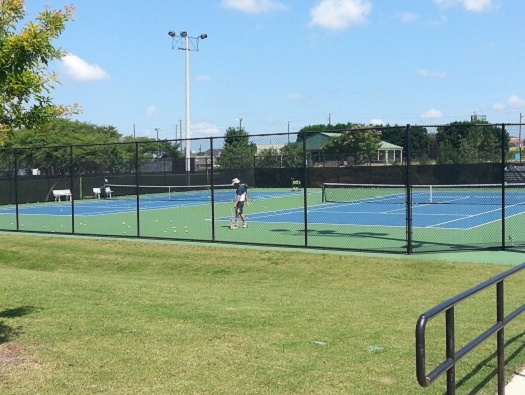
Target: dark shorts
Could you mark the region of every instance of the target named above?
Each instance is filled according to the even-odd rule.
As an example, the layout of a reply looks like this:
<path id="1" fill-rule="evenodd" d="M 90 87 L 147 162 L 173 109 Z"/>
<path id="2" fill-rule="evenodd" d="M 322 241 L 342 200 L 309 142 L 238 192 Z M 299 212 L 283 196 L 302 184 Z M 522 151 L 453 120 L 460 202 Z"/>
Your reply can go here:
<path id="1" fill-rule="evenodd" d="M 244 204 L 246 202 L 238 202 L 237 204 L 236 211 L 238 215 L 243 214 L 243 210 Z"/>

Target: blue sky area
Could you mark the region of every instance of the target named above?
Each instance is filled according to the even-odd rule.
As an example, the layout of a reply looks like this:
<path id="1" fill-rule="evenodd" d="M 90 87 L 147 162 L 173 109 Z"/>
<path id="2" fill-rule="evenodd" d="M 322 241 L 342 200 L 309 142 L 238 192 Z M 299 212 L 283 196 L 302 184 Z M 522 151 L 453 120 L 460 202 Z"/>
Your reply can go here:
<path id="1" fill-rule="evenodd" d="M 176 139 L 185 128 L 185 99 L 186 51 L 176 49 L 185 42 L 175 42 L 175 50 L 167 31 L 186 32 L 191 38 L 206 33 L 208 38 L 198 41 L 199 51 L 189 52 L 189 70 L 191 113 L 191 137 L 223 136 L 228 127 L 238 127 L 242 117 L 242 127 L 251 134 L 288 132 L 295 132 L 307 125 L 337 123 L 436 125 L 458 120 L 470 120 L 471 114 L 485 115 L 490 123 L 518 123 L 525 110 L 525 45 L 523 26 L 525 0 L 197 0 L 76 0 L 26 0 L 29 19 L 47 5 L 53 9 L 74 5 L 75 17 L 56 44 L 68 53 L 51 67 L 59 73 L 61 82 L 51 94 L 56 102 L 63 104 L 80 103 L 84 112 L 74 119 L 99 125 L 113 125 L 124 135 L 155 137 L 157 127 L 161 139 Z"/>

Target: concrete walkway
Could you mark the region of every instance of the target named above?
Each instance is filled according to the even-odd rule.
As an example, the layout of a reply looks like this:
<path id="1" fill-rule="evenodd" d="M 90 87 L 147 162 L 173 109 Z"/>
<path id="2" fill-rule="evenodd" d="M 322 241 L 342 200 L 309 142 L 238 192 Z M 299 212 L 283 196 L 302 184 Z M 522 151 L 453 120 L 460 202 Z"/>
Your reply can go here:
<path id="1" fill-rule="evenodd" d="M 515 375 L 509 383 L 505 388 L 505 395 L 524 395 L 525 393 L 525 370 L 520 373 Z"/>

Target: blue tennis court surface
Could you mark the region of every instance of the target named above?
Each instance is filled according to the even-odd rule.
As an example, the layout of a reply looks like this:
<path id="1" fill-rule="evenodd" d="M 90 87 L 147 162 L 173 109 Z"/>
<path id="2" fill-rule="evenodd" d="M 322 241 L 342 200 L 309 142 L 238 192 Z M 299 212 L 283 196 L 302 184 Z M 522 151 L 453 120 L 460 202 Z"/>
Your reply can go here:
<path id="1" fill-rule="evenodd" d="M 137 201 L 136 197 L 117 197 L 113 199 L 93 199 L 79 200 L 75 201 L 74 208 L 75 216 L 92 216 L 114 214 L 133 212 L 137 211 Z M 175 196 L 173 193 L 168 197 L 147 195 L 139 199 L 140 211 L 158 210 L 182 207 L 202 206 L 211 204 L 211 197 L 209 193 L 194 193 Z M 19 214 L 26 215 L 37 215 L 68 216 L 72 216 L 72 206 L 70 201 L 63 201 L 61 202 L 49 202 L 33 204 L 19 204 Z M 250 200 L 271 199 L 285 198 L 292 196 L 297 197 L 299 192 L 269 191 L 258 191 L 250 190 Z M 227 202 L 233 202 L 235 198 L 235 191 L 221 191 L 215 193 L 214 200 L 216 203 Z M 16 208 L 14 205 L 0 207 L 0 214 L 16 214 Z"/>
<path id="2" fill-rule="evenodd" d="M 312 190 L 308 195 L 308 203 L 307 220 L 309 225 L 328 225 L 406 227 L 406 208 L 402 201 L 404 195 L 396 196 L 383 196 L 383 200 L 377 199 L 372 203 L 368 201 L 345 203 L 320 203 L 320 192 Z M 433 229 L 455 229 L 466 230 L 502 220 L 501 206 L 497 204 L 462 204 L 455 201 L 447 204 L 437 204 L 433 203 L 413 205 L 413 227 Z M 305 213 L 303 208 L 278 209 L 286 199 L 292 198 L 303 204 L 303 192 L 253 189 L 250 192 L 252 204 L 245 209 L 249 222 L 292 224 L 305 224 Z M 93 216 L 137 212 L 137 201 L 135 197 L 102 200 L 90 199 L 75 201 L 74 210 L 75 216 Z M 140 198 L 140 211 L 160 210 L 184 207 L 189 208 L 193 206 L 210 206 L 211 198 L 206 195 L 196 195 L 187 200 L 182 198 L 165 200 L 148 197 Z M 72 206 L 69 201 L 19 205 L 19 215 L 64 216 L 72 216 Z M 511 200 L 513 204 L 505 206 L 505 214 L 507 218 L 525 213 L 525 204 Z M 233 202 L 234 196 L 233 191 L 221 191 L 218 199 L 213 199 L 218 203 Z M 16 214 L 15 206 L 2 206 L 0 210 L 0 214 Z M 215 221 L 228 221 L 230 217 L 217 216 Z M 457 198 L 460 203 L 464 198 Z"/>
<path id="3" fill-rule="evenodd" d="M 406 213 L 404 205 L 390 204 L 348 203 L 344 204 L 332 203 L 326 203 L 309 207 L 307 214 L 308 224 L 332 225 L 369 226 L 406 227 Z M 462 206 L 433 204 L 426 205 L 415 205 L 413 209 L 413 226 L 419 228 L 450 229 L 466 230 L 501 220 L 501 208 L 494 206 L 470 206 L 466 205 Z M 253 222 L 296 223 L 304 223 L 304 209 L 293 209 L 251 214 L 247 213 L 248 221 Z M 507 218 L 525 213 L 525 204 L 506 206 L 505 213 Z"/>

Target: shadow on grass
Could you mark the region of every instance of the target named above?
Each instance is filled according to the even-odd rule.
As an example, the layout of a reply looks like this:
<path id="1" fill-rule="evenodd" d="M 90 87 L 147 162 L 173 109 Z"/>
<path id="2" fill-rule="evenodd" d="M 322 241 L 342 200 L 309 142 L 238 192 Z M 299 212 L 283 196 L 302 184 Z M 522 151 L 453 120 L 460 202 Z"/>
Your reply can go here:
<path id="1" fill-rule="evenodd" d="M 466 385 L 467 382 L 485 368 L 490 367 L 490 368 L 495 367 L 486 376 L 486 377 L 477 384 L 468 394 L 471 395 L 477 394 L 492 380 L 497 376 L 497 366 L 495 366 L 494 361 L 496 359 L 497 353 L 495 352 L 483 360 L 468 374 L 456 383 L 457 388 Z M 506 365 L 517 358 L 525 349 L 525 343 L 523 343 L 523 339 L 525 336 L 525 332 L 520 334 L 519 334 L 506 341 L 505 346 L 505 350 L 514 343 L 519 341 L 521 344 L 506 358 L 505 363 Z M 506 377 L 507 381 L 510 377 Z"/>
<path id="2" fill-rule="evenodd" d="M 0 344 L 9 342 L 14 338 L 18 336 L 22 333 L 21 327 L 14 327 L 7 325 L 4 321 L 0 321 Z M 30 306 L 22 306 L 17 308 L 7 309 L 0 312 L 0 318 L 15 318 L 24 316 L 38 310 L 37 308 Z"/>

